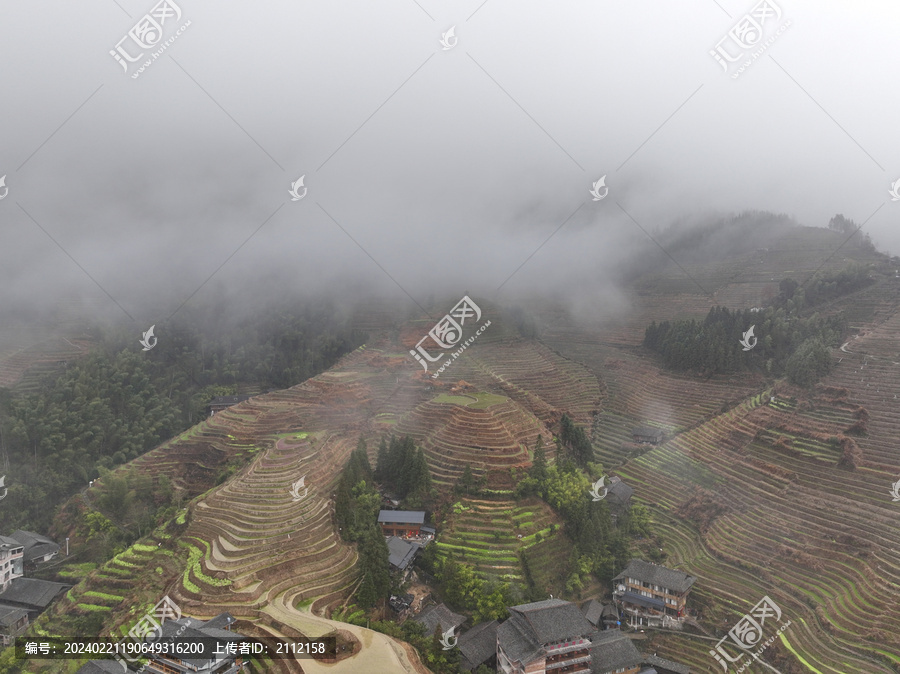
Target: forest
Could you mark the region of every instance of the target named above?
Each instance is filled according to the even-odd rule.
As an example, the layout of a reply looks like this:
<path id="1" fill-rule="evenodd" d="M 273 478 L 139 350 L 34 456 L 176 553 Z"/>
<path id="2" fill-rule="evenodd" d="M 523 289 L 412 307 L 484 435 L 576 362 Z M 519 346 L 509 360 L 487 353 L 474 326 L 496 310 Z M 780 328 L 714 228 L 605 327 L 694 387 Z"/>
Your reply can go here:
<path id="1" fill-rule="evenodd" d="M 196 316 L 156 327 L 160 345 L 148 352 L 142 352 L 134 334 L 121 329 L 93 327 L 91 334 L 95 348 L 83 358 L 69 362 L 25 391 L 0 389 L 0 461 L 9 491 L 4 503 L 4 530 L 24 529 L 45 532 L 51 524 L 56 507 L 105 472 L 139 456 L 203 419 L 210 399 L 244 390 L 259 392 L 295 385 L 333 365 L 341 356 L 362 344 L 365 336 L 351 329 L 330 304 L 322 302 L 301 309 L 285 308 L 281 312 L 253 315 L 224 331 L 221 325 L 210 325 Z M 129 506 L 155 514 L 159 496 L 134 487 L 126 489 Z M 126 526 L 134 538 L 147 523 L 146 516 L 134 516 Z"/>
<path id="2" fill-rule="evenodd" d="M 772 376 L 786 375 L 791 382 L 803 386 L 809 386 L 829 372 L 831 366 L 830 347 L 839 346 L 847 331 L 847 322 L 840 314 L 822 315 L 816 309 L 827 302 L 872 284 L 867 266 L 855 264 L 837 272 L 817 275 L 802 285 L 790 277 L 779 283 L 779 293 L 770 306 L 760 309 L 732 310 L 719 306 L 713 307 L 703 321 L 685 320 L 654 322 L 646 328 L 643 346 L 660 355 L 666 367 L 677 370 L 692 370 L 702 375 L 723 374 L 747 370 L 763 372 Z"/>

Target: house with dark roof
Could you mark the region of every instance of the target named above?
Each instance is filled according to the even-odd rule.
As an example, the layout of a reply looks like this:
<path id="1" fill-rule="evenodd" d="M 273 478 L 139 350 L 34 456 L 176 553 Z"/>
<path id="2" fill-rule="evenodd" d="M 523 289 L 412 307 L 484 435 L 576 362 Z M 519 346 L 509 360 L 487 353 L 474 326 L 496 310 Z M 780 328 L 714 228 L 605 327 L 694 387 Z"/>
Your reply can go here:
<path id="1" fill-rule="evenodd" d="M 481 623 L 459 636 L 457 643 L 460 653 L 460 669 L 464 671 L 471 671 L 484 664 L 493 670 L 495 668 L 498 622 L 495 620 L 490 622 Z"/>
<path id="2" fill-rule="evenodd" d="M 591 648 L 592 662 L 591 674 L 638 674 L 641 670 L 643 656 L 639 652 L 630 638 L 619 630 L 607 630 L 599 634 L 595 639 Z"/>
<path id="3" fill-rule="evenodd" d="M 425 634 L 430 635 L 434 634 L 436 628 L 440 627 L 440 632 L 443 633 L 452 628 L 456 629 L 465 622 L 466 617 L 452 612 L 445 604 L 441 603 L 442 604 L 430 606 L 414 618 L 415 622 L 422 624 L 425 628 Z"/>
<path id="4" fill-rule="evenodd" d="M 612 476 L 607 489 L 607 495 L 606 500 L 611 512 L 615 517 L 623 514 L 628 510 L 634 490 L 617 476 Z"/>
<path id="5" fill-rule="evenodd" d="M 71 585 L 36 579 L 20 577 L 14 579 L 4 591 L 0 593 L 0 607 L 10 607 L 23 609 L 28 613 L 29 621 L 33 622 L 39 614 L 45 610 L 59 594 L 71 587 Z"/>
<path id="6" fill-rule="evenodd" d="M 11 582 L 23 574 L 23 565 L 24 547 L 16 540 L 10 537 L 0 535 L 0 593 L 8 588 Z"/>
<path id="7" fill-rule="evenodd" d="M 227 611 L 206 622 L 192 618 L 184 617 L 177 620 L 168 620 L 161 624 L 162 634 L 160 640 L 178 641 L 184 639 L 196 639 L 203 638 L 215 640 L 214 653 L 196 658 L 181 658 L 174 655 L 154 655 L 148 663 L 146 671 L 162 674 L 188 674 L 192 672 L 203 672 L 203 674 L 232 674 L 245 671 L 248 658 L 237 653 L 239 642 L 246 641 L 248 637 L 230 630 L 235 620 Z M 229 643 L 233 651 L 229 652 Z"/>
<path id="8" fill-rule="evenodd" d="M 214 674 L 235 674 L 246 671 L 248 656 L 240 653 L 241 643 L 247 641 L 247 637 L 231 630 L 236 618 L 225 612 L 208 621 L 185 617 L 174 620 L 167 620 L 161 624 L 159 640 L 175 642 L 185 639 L 212 639 L 212 654 L 193 658 L 188 657 L 183 659 L 173 655 L 153 654 L 142 671 L 157 674 L 189 674 L 193 673 Z M 76 674 L 123 674 L 123 665 L 113 660 L 92 660 L 77 671 Z"/>
<path id="9" fill-rule="evenodd" d="M 658 657 L 655 655 L 643 655 L 642 665 L 652 668 L 650 671 L 654 671 L 658 674 L 690 674 L 690 667 L 686 665 Z"/>
<path id="10" fill-rule="evenodd" d="M 589 622 L 597 628 L 601 630 L 613 629 L 619 627 L 619 615 L 615 606 L 611 604 L 603 604 L 597 600 L 591 599 L 581 607 L 582 613 Z"/>
<path id="11" fill-rule="evenodd" d="M 378 522 L 385 536 L 419 536 L 421 528 L 425 521 L 425 511 L 384 510 L 379 510 Z"/>
<path id="12" fill-rule="evenodd" d="M 626 613 L 636 617 L 659 620 L 665 618 L 683 618 L 687 597 L 697 578 L 685 573 L 642 560 L 633 559 L 622 573 L 616 576 L 613 581 L 618 584 L 614 596 L 621 604 Z"/>
<path id="13" fill-rule="evenodd" d="M 26 568 L 33 568 L 42 563 L 49 561 L 59 553 L 60 546 L 51 539 L 45 536 L 32 532 L 21 530 L 17 530 L 8 536 L 22 544 L 24 551 L 23 557 Z"/>
<path id="14" fill-rule="evenodd" d="M 412 563 L 419 551 L 423 546 L 415 542 L 409 542 L 397 536 L 391 536 L 386 540 L 389 553 L 389 562 L 392 572 L 397 572 L 404 578 L 412 567 Z"/>
<path id="15" fill-rule="evenodd" d="M 592 638 L 598 633 L 574 603 L 557 599 L 550 599 L 509 608 L 510 617 L 497 629 L 497 669 L 504 674 L 519 674 L 551 671 L 563 671 L 567 674 L 587 674 L 591 672 L 591 657 Z"/>
<path id="16" fill-rule="evenodd" d="M 246 395 L 234 395 L 230 396 L 220 396 L 213 399 L 208 403 L 207 408 L 209 411 L 209 416 L 213 416 L 217 412 L 222 411 L 243 401 L 247 400 L 252 396 Z"/>
<path id="17" fill-rule="evenodd" d="M 19 635 L 26 630 L 29 624 L 28 613 L 23 609 L 10 606 L 0 606 L 0 645 L 7 646 L 11 643 L 13 638 Z"/>
<path id="18" fill-rule="evenodd" d="M 663 430 L 655 427 L 645 426 L 639 426 L 632 430 L 632 440 L 637 443 L 650 444 L 654 445 L 659 444 L 664 440 L 665 434 Z"/>

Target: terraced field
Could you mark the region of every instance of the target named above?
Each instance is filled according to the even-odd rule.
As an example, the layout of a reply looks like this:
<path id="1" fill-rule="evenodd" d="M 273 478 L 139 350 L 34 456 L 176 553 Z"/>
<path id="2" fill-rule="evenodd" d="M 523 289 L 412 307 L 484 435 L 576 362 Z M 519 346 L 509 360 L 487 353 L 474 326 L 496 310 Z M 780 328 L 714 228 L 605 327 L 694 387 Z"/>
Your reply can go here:
<path id="1" fill-rule="evenodd" d="M 698 380 L 662 372 L 638 351 L 619 347 L 614 327 L 586 329 L 554 313 L 555 333 L 543 336 L 554 349 L 588 366 L 604 381 L 609 401 L 595 422 L 594 437 L 598 458 L 637 490 L 637 497 L 651 505 L 655 527 L 663 536 L 669 564 L 699 577 L 695 592 L 713 606 L 703 621 L 720 636 L 765 594 L 773 598 L 794 622 L 773 654 L 808 663 L 809 669 L 823 674 L 900 671 L 900 629 L 897 610 L 900 586 L 900 529 L 888 490 L 900 471 L 900 399 L 900 287 L 884 276 L 875 285 L 827 307 L 829 312 L 854 307 L 858 315 L 871 317 L 860 336 L 834 352 L 835 370 L 811 395 L 778 382 L 775 404 L 769 401 L 773 388 L 759 378 Z M 711 643 L 698 638 L 658 635 L 653 640 L 653 650 L 703 671 L 712 671 L 716 664 L 708 653 Z M 660 425 L 676 435 L 664 445 L 634 453 L 627 440 L 630 426 L 645 422 Z M 856 471 L 840 467 L 841 451 L 835 440 L 851 436 L 862 452 Z M 867 433 L 852 435 L 860 406 L 868 413 Z"/>
<path id="2" fill-rule="evenodd" d="M 57 370 L 63 363 L 80 357 L 87 353 L 91 342 L 84 339 L 69 339 L 58 337 L 33 344 L 27 347 L 12 350 L 0 355 L 0 388 L 9 387 L 19 384 L 19 390 L 27 392 L 33 389 L 42 375 Z"/>
<path id="3" fill-rule="evenodd" d="M 794 625 L 770 651 L 823 674 L 900 671 L 900 528 L 888 490 L 900 472 L 900 344 L 900 283 L 882 274 L 874 285 L 821 309 L 825 313 L 847 310 L 858 322 L 860 334 L 835 352 L 836 370 L 812 393 L 749 375 L 702 380 L 661 371 L 639 346 L 649 320 L 705 315 L 713 299 L 670 273 L 642 278 L 629 299 L 633 311 L 598 325 L 582 325 L 557 304 L 540 311 L 543 344 L 519 339 L 499 319 L 435 380 L 406 353 L 435 322 L 430 318 L 400 323 L 396 310 L 375 304 L 360 314 L 373 335 L 371 343 L 347 355 L 332 370 L 288 390 L 257 396 L 211 418 L 131 463 L 137 470 L 170 477 L 189 503 L 179 518 L 91 573 L 52 613 L 108 614 L 107 628 L 121 632 L 164 593 L 176 598 L 185 613 L 205 618 L 228 609 L 248 634 L 319 635 L 334 632 L 366 649 L 335 665 L 279 662 L 280 671 L 425 672 L 415 655 L 394 639 L 327 618 L 361 581 L 355 569 L 356 551 L 336 535 L 330 498 L 340 469 L 360 436 L 367 440 L 372 463 L 383 433 L 410 434 L 425 448 L 437 487 L 453 486 L 467 465 L 501 491 L 492 498 L 463 498 L 442 526 L 436 549 L 473 564 L 482 578 L 524 582 L 523 558 L 537 588 L 559 593 L 558 561 L 571 552 L 550 509 L 536 501 L 515 502 L 501 492 L 526 465 L 540 433 L 552 459 L 552 435 L 563 412 L 591 430 L 597 459 L 637 490 L 634 498 L 649 505 L 670 565 L 699 577 L 694 596 L 709 603 L 701 624 L 720 636 L 764 594 L 774 598 Z M 780 250 L 743 256 L 733 264 L 698 265 L 697 277 L 720 301 L 761 305 L 786 272 L 801 280 L 826 257 L 793 232 Z M 653 650 L 707 673 L 716 667 L 701 637 L 654 635 Z M 665 428 L 670 439 L 659 447 L 631 444 L 630 429 L 643 423 Z M 854 471 L 843 461 L 841 443 L 849 437 L 860 447 Z M 295 501 L 290 488 L 303 476 L 306 491 Z M 604 588 L 590 586 L 582 595 L 602 595 Z M 827 268 L 843 266 L 836 257 Z"/>
<path id="4" fill-rule="evenodd" d="M 345 639 L 367 644 L 366 652 L 327 667 L 335 672 L 358 671 L 357 656 L 384 666 L 380 671 L 424 671 L 415 654 L 389 637 L 326 619 L 359 585 L 355 547 L 342 542 L 335 529 L 331 494 L 342 467 L 359 437 L 367 438 L 373 461 L 379 439 L 385 431 L 411 434 L 425 447 L 437 485 L 454 484 L 467 464 L 479 472 L 511 481 L 510 468 L 525 469 L 539 433 L 552 450 L 550 422 L 566 411 L 586 420 L 602 399 L 600 385 L 586 370 L 540 345 L 511 340 L 501 349 L 489 340 L 457 362 L 470 384 L 424 380 L 400 345 L 387 339 L 355 350 L 327 372 L 291 389 L 254 397 L 212 417 L 132 462 L 128 467 L 155 476 L 167 475 L 189 505 L 174 522 L 92 573 L 62 604 L 65 611 L 111 613 L 106 629 L 126 631 L 142 609 L 168 593 L 188 615 L 206 619 L 226 609 L 238 619 L 240 629 L 259 635 L 320 635 L 339 630 Z M 454 527 L 441 545 L 476 563 L 484 576 L 523 581 L 517 553 L 526 553 L 533 575 L 549 588 L 559 587 L 553 560 L 566 541 L 550 529 L 553 514 L 544 506 L 517 507 L 512 503 L 478 503 L 478 509 L 498 509 L 481 533 Z M 498 530 L 509 555 L 487 555 L 483 540 L 486 535 L 495 545 Z M 282 671 L 317 671 L 315 662 L 281 662 Z M 290 489 L 302 477 L 302 498 L 294 500 Z"/>
<path id="5" fill-rule="evenodd" d="M 413 437 L 424 449 L 436 484 L 449 487 L 455 485 L 467 465 L 476 477 L 485 476 L 494 471 L 491 481 L 497 488 L 509 488 L 509 468 L 530 466 L 529 447 L 533 448 L 539 434 L 550 437 L 546 427 L 520 407 L 501 396 L 479 394 L 475 396 L 450 396 L 442 394 L 418 406 L 400 419 L 395 428 L 395 432 Z"/>

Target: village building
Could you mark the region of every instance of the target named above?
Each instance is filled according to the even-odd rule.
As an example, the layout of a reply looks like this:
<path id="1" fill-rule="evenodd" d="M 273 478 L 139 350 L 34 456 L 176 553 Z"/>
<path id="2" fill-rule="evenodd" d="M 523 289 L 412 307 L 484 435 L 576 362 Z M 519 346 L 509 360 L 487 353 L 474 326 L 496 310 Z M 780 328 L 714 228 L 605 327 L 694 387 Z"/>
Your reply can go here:
<path id="1" fill-rule="evenodd" d="M 454 630 L 459 628 L 466 620 L 465 616 L 452 612 L 445 604 L 441 604 L 430 606 L 414 618 L 415 622 L 422 624 L 425 628 L 426 635 L 434 635 L 435 629 L 439 628 L 442 634 L 453 628 Z"/>
<path id="2" fill-rule="evenodd" d="M 457 643 L 460 654 L 460 669 L 464 671 L 471 671 L 483 665 L 495 670 L 497 630 L 500 624 L 495 620 L 490 622 L 480 623 L 460 636 Z"/>
<path id="3" fill-rule="evenodd" d="M 591 674 L 637 674 L 642 671 L 643 656 L 639 652 L 630 638 L 619 630 L 608 630 L 599 634 L 594 640 L 591 650 L 592 662 Z"/>
<path id="4" fill-rule="evenodd" d="M 385 536 L 396 536 L 405 537 L 420 536 L 422 527 L 425 520 L 425 511 L 380 510 L 378 518 L 378 522 Z"/>
<path id="5" fill-rule="evenodd" d="M 652 668 L 650 672 L 656 672 L 656 674 L 690 674 L 691 671 L 689 666 L 669 660 L 658 657 L 655 655 L 645 655 L 642 663 L 644 666 Z"/>
<path id="6" fill-rule="evenodd" d="M 16 540 L 10 537 L 0 535 L 0 592 L 5 591 L 9 586 L 13 580 L 23 575 L 24 551 L 24 546 Z"/>
<path id="7" fill-rule="evenodd" d="M 541 672 L 564 672 L 568 674 L 587 674 L 592 671 L 591 658 L 592 639 L 598 632 L 584 616 L 574 603 L 557 599 L 549 599 L 543 601 L 509 607 L 510 617 L 497 629 L 497 671 L 506 674 L 534 674 Z"/>
<path id="8" fill-rule="evenodd" d="M 416 556 L 423 546 L 419 543 L 406 541 L 397 536 L 390 536 L 386 541 L 388 547 L 389 557 L 389 562 L 392 572 L 399 574 L 401 581 L 408 575 L 412 568 L 412 564 Z"/>
<path id="9" fill-rule="evenodd" d="M 663 430 L 658 428 L 647 426 L 642 426 L 632 429 L 632 435 L 633 441 L 639 443 L 658 445 L 665 439 L 665 434 Z"/>
<path id="10" fill-rule="evenodd" d="M 213 416 L 217 412 L 222 411 L 243 401 L 247 400 L 252 396 L 246 395 L 234 395 L 230 396 L 220 396 L 213 399 L 208 403 L 207 408 L 209 412 L 209 416 Z"/>
<path id="11" fill-rule="evenodd" d="M 621 604 L 626 614 L 642 619 L 647 618 L 649 624 L 664 622 L 668 619 L 683 618 L 687 597 L 696 579 L 688 574 L 639 559 L 633 559 L 622 573 L 616 576 L 613 580 L 618 586 L 614 596 Z"/>
<path id="12" fill-rule="evenodd" d="M 29 624 L 28 613 L 23 609 L 10 606 L 0 606 L 0 646 L 8 646 L 12 643 L 12 639 L 21 634 L 26 630 Z"/>
<path id="13" fill-rule="evenodd" d="M 619 614 L 615 606 L 611 604 L 604 604 L 592 598 L 581 607 L 582 612 L 586 619 L 595 627 L 601 630 L 614 629 L 620 626 Z"/>
<path id="14" fill-rule="evenodd" d="M 606 500 L 615 523 L 617 517 L 624 515 L 630 506 L 631 498 L 634 492 L 633 488 L 629 486 L 617 476 L 612 476 L 608 484 Z"/>
<path id="15" fill-rule="evenodd" d="M 240 653 L 240 642 L 246 641 L 247 637 L 231 630 L 236 618 L 225 612 L 207 621 L 185 617 L 175 620 L 166 620 L 160 627 L 162 633 L 158 640 L 176 642 L 189 639 L 194 640 L 199 639 L 214 640 L 211 644 L 213 653 L 195 658 L 187 657 L 181 658 L 171 654 L 153 654 L 142 671 L 154 674 L 189 674 L 193 672 L 201 672 L 205 674 L 236 674 L 247 670 L 248 657 Z M 93 660 L 78 670 L 75 674 L 103 674 L 113 671 L 123 673 L 122 665 L 112 660 Z M 113 663 L 118 669 L 112 670 L 102 663 Z"/>
<path id="16" fill-rule="evenodd" d="M 32 532 L 22 530 L 18 530 L 9 535 L 9 537 L 19 542 L 23 547 L 24 555 L 23 553 L 24 569 L 33 569 L 40 564 L 47 562 L 54 558 L 59 552 L 60 546 L 51 539 L 45 536 Z"/>
<path id="17" fill-rule="evenodd" d="M 17 577 L 10 582 L 8 586 L 0 594 L 0 608 L 17 608 L 25 610 L 28 615 L 29 622 L 33 622 L 54 600 L 58 595 L 73 586 L 65 584 L 31 578 Z"/>

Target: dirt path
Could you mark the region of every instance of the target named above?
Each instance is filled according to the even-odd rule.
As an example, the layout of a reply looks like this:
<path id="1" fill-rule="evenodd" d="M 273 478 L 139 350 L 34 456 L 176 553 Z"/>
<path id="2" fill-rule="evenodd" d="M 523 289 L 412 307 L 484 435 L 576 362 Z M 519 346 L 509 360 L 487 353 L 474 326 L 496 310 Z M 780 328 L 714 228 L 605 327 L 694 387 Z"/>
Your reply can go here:
<path id="1" fill-rule="evenodd" d="M 282 604 L 274 601 L 262 609 L 265 613 L 311 637 L 323 635 L 335 630 L 343 630 L 351 633 L 362 644 L 362 649 L 355 655 L 333 664 L 320 663 L 314 660 L 305 659 L 300 662 L 305 674 L 358 674 L 362 672 L 369 674 L 431 674 L 429 670 L 422 665 L 417 655 L 410 646 L 378 632 L 354 625 L 318 617 L 307 611 L 289 610 Z"/>

